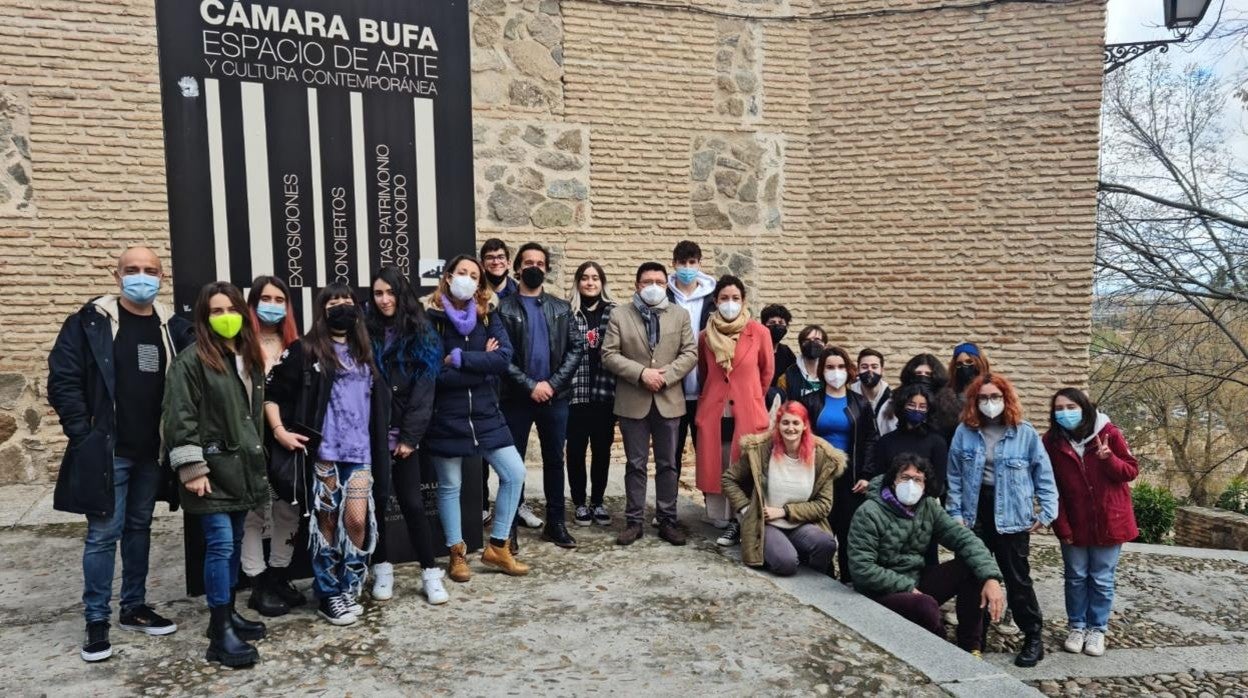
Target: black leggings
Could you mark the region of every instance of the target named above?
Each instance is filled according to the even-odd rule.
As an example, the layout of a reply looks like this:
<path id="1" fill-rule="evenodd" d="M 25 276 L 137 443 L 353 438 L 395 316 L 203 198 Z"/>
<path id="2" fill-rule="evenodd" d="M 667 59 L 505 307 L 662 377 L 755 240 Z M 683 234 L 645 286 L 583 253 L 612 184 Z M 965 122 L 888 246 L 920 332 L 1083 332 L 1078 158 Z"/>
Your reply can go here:
<path id="1" fill-rule="evenodd" d="M 384 475 L 376 471 L 374 483 L 378 526 L 378 541 L 372 557 L 372 563 L 390 562 L 385 521 L 389 503 L 390 479 L 393 474 L 393 492 L 396 497 L 406 525 L 410 542 L 416 554 L 417 559 L 424 569 L 431 569 L 436 565 L 430 528 L 426 515 L 421 488 L 422 482 L 419 455 L 418 451 L 403 459 L 394 461 L 392 468 Z"/>
<path id="2" fill-rule="evenodd" d="M 592 449 L 591 461 L 589 506 L 602 505 L 608 476 L 612 446 L 615 438 L 615 417 L 612 403 L 593 402 L 570 405 L 569 412 L 566 452 L 568 477 L 573 503 L 577 506 L 586 506 L 586 449 Z"/>

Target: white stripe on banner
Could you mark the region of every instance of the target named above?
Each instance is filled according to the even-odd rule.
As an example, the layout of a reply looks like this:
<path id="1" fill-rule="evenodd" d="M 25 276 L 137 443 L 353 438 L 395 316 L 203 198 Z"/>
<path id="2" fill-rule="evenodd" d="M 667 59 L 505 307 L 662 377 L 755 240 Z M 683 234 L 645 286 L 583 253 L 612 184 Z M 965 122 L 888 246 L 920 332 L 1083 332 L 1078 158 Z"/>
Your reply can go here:
<path id="1" fill-rule="evenodd" d="M 320 141 L 319 132 L 319 117 L 318 94 L 315 88 L 307 88 L 310 151 L 313 200 L 313 217 L 315 249 L 316 286 L 323 289 L 327 284 L 327 260 L 324 235 L 324 221 Z M 311 329 L 308 311 L 310 302 L 305 305 L 305 332 Z"/>
<path id="2" fill-rule="evenodd" d="M 269 170 L 264 88 L 261 83 L 241 82 L 241 96 L 246 178 L 248 197 L 249 231 L 252 277 L 262 274 L 268 275 L 275 273 L 269 183 Z"/>
<path id="3" fill-rule="evenodd" d="M 305 334 L 311 329 L 312 321 L 313 289 L 304 286 L 301 290 L 302 294 L 303 322 L 302 326 Z"/>
<path id="4" fill-rule="evenodd" d="M 205 90 L 210 180 L 213 227 L 213 244 L 216 269 L 216 279 L 230 281 L 230 261 L 226 199 L 222 129 L 218 79 L 205 79 Z"/>
<path id="5" fill-rule="evenodd" d="M 438 243 L 438 225 L 433 100 L 414 97 L 414 117 L 416 162 L 419 258 L 424 261 L 442 260 Z M 422 270 L 421 285 L 437 285 L 437 278 L 424 279 Z"/>
<path id="6" fill-rule="evenodd" d="M 370 277 L 369 260 L 368 221 L 364 127 L 362 93 L 352 92 L 350 96 L 350 103 L 352 138 L 355 215 L 355 229 L 357 260 L 357 286 L 363 288 L 368 286 Z"/>

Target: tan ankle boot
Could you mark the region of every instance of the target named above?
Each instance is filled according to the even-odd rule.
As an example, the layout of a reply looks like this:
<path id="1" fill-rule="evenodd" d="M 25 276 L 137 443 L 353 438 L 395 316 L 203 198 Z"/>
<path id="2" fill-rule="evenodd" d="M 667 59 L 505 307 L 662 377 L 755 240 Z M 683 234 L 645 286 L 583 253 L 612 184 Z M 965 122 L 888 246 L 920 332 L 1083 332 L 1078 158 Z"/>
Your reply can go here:
<path id="1" fill-rule="evenodd" d="M 486 546 L 481 559 L 484 564 L 494 567 L 511 576 L 522 576 L 529 572 L 529 566 L 516 560 L 513 556 L 508 545 L 495 546 L 487 542 Z"/>
<path id="2" fill-rule="evenodd" d="M 471 576 L 471 571 L 466 559 L 467 548 L 465 542 L 461 542 L 449 548 L 449 556 L 448 575 L 453 581 L 460 582 L 466 582 L 470 580 Z"/>

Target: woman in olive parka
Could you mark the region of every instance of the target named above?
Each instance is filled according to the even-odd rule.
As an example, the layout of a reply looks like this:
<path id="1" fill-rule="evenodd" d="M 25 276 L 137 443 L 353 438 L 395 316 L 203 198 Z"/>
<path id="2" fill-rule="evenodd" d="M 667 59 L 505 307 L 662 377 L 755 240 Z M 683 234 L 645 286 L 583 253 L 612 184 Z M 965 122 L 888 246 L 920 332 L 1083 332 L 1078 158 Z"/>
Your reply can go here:
<path id="1" fill-rule="evenodd" d="M 168 373 L 163 402 L 163 437 L 182 486 L 179 500 L 188 514 L 197 516 L 205 538 L 204 586 L 211 615 L 206 659 L 232 667 L 253 664 L 258 660 L 258 651 L 248 642 L 265 636 L 265 625 L 247 620 L 234 610 L 234 589 L 238 577 L 245 513 L 268 501 L 269 496 L 263 440 L 264 366 L 258 341 L 245 318 L 249 309 L 239 289 L 226 282 L 214 282 L 202 287 L 192 315 L 196 340 L 193 351 L 180 352 Z"/>

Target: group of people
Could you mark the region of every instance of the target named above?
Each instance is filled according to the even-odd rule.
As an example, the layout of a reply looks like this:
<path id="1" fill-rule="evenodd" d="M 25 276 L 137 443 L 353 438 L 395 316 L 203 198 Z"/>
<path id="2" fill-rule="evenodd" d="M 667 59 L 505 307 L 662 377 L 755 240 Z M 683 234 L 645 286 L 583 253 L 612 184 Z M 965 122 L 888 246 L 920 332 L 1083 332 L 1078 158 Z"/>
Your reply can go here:
<path id="1" fill-rule="evenodd" d="M 290 581 L 294 546 L 304 517 L 317 613 L 334 626 L 355 623 L 370 576 L 372 599 L 387 600 L 396 593 L 383 509 L 395 497 L 422 572 L 420 591 L 431 605 L 449 600 L 444 578 L 463 583 L 471 578 L 460 508 L 465 459 L 482 458 L 499 480 L 491 508 L 487 469 L 482 517 L 489 529 L 480 564 L 517 577 L 529 572 L 518 556 L 517 526 L 541 527 L 541 538 L 563 548 L 576 548 L 565 506 L 565 482 L 570 484 L 574 526 L 612 525 L 604 498 L 617 422 L 626 459 L 624 524 L 615 541 L 625 547 L 644 537 L 648 463 L 654 461 L 657 537 L 673 545 L 685 545 L 687 532 L 677 519 L 677 484 L 690 435 L 708 521 L 722 530 L 719 545 L 740 545 L 743 563 L 790 576 L 803 564 L 832 576 L 929 631 L 944 636 L 943 602 L 956 598 L 958 646 L 981 651 L 985 616 L 997 622 L 1007 605 L 1025 636 L 1016 663 L 1031 667 L 1043 657 L 1042 618 L 1028 568 L 1030 534 L 1050 525 L 1063 546 L 1070 651 L 1103 654 L 1120 544 L 1137 536 L 1128 489 L 1139 468 L 1119 430 L 1076 388 L 1063 388 L 1050 401 L 1049 430 L 1042 436 L 1025 420 L 1014 387 L 972 342 L 954 348 L 948 368 L 931 353 L 909 359 L 895 388 L 884 379 L 885 354 L 867 347 L 853 357 L 816 324 L 799 331 L 797 354 L 783 343 L 793 316 L 781 305 L 767 305 L 755 321 L 741 279 L 703 273 L 701 248 L 690 240 L 676 245 L 670 269 L 655 260 L 638 265 L 629 297 L 614 301 L 603 266 L 589 260 L 576 268 L 569 301 L 546 290 L 550 253 L 533 241 L 513 252 L 493 238 L 478 253 L 449 260 L 435 290 L 423 297 L 395 266 L 376 272 L 365 299 L 341 283 L 320 290 L 310 310 L 311 324 L 300 337 L 289 287 L 276 276 L 258 276 L 247 294 L 225 281 L 203 286 L 188 321 L 156 300 L 164 274 L 158 256 L 143 246 L 125 250 L 114 273 L 121 293 L 94 298 L 66 320 L 49 357 L 48 397 L 69 440 L 55 491 L 56 508 L 87 515 L 83 563 L 86 636 L 80 655 L 88 662 L 109 658 L 110 601 L 117 543 L 122 555 L 120 627 L 157 636 L 177 631 L 145 601 L 151 519 L 158 498 L 182 506 L 204 533 L 203 583 L 210 614 L 206 659 L 232 667 L 255 663 L 265 625 L 242 616 L 234 604 L 242 570 L 252 610 L 272 618 L 308 601 Z M 450 560 L 440 569 L 421 493 L 421 458 L 436 470 L 438 517 Z M 525 452 L 534 427 L 540 441 L 545 520 L 524 505 Z M 941 563 L 940 546 L 956 555 Z"/>

